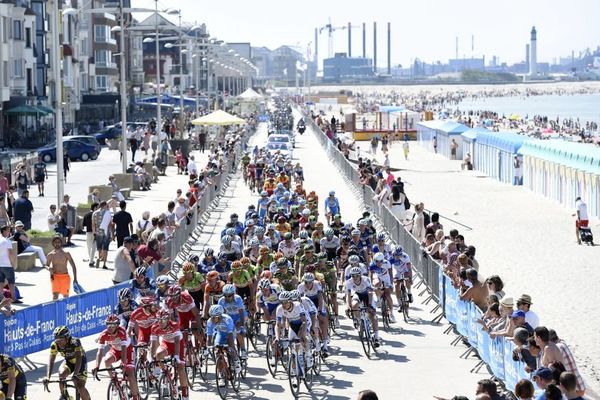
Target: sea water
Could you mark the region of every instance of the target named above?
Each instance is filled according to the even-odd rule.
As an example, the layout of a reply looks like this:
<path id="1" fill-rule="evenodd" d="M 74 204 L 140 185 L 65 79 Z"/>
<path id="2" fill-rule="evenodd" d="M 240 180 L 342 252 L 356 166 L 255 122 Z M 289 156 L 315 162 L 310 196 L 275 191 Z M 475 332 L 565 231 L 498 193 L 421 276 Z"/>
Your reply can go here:
<path id="1" fill-rule="evenodd" d="M 510 97 L 496 97 L 473 99 L 468 99 L 461 102 L 458 107 L 461 111 L 474 110 L 483 110 L 496 112 L 501 116 L 503 115 L 507 117 L 513 114 L 517 114 L 522 118 L 538 115 L 546 116 L 551 119 L 561 118 L 559 120 L 571 118 L 578 119 L 583 124 L 588 121 L 592 121 L 600 124 L 600 94 L 555 95 L 551 95 Z"/>

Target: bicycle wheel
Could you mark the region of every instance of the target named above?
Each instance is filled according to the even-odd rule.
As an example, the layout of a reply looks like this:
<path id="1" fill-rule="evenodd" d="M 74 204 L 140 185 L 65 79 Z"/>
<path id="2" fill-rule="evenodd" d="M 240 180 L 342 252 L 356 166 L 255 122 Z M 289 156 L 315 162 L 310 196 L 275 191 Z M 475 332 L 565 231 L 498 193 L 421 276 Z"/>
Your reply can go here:
<path id="1" fill-rule="evenodd" d="M 273 378 L 275 376 L 277 372 L 278 363 L 278 359 L 273 348 L 273 341 L 271 337 L 270 336 L 267 340 L 266 347 L 266 355 L 267 363 L 269 371 Z"/>
<path id="2" fill-rule="evenodd" d="M 401 300 L 402 304 L 401 304 L 404 322 L 408 323 L 409 317 L 409 307 L 408 296 L 405 288 L 403 287 L 402 286 L 401 293 Z"/>
<path id="3" fill-rule="evenodd" d="M 135 372 L 136 380 L 138 383 L 139 396 L 141 400 L 146 400 L 148 397 L 151 390 L 151 385 L 150 381 L 149 372 L 144 363 L 142 359 L 138 359 L 135 366 Z"/>
<path id="4" fill-rule="evenodd" d="M 194 385 L 198 371 L 199 366 L 199 362 L 198 351 L 194 348 L 191 352 L 189 358 L 186 354 L 186 361 L 191 362 L 191 364 L 186 364 L 185 369 L 188 380 L 190 387 Z"/>
<path id="5" fill-rule="evenodd" d="M 385 297 L 384 297 L 381 302 L 381 309 L 382 321 L 385 331 L 389 331 L 390 327 L 390 323 L 389 312 L 387 305 L 387 301 L 386 301 Z"/>
<path id="6" fill-rule="evenodd" d="M 169 376 L 162 374 L 161 375 L 158 382 L 158 396 L 159 400 L 176 400 L 172 398 L 173 389 L 172 391 L 172 383 Z"/>
<path id="7" fill-rule="evenodd" d="M 318 376 L 321 373 L 323 360 L 322 361 L 321 353 L 315 351 L 313 355 L 313 368 L 314 374 Z"/>
<path id="8" fill-rule="evenodd" d="M 258 347 L 258 338 L 260 334 L 260 321 L 256 320 L 252 320 L 252 324 L 249 324 L 249 327 L 247 335 L 251 344 L 255 351 L 259 352 Z"/>
<path id="9" fill-rule="evenodd" d="M 215 371 L 215 375 L 216 381 L 217 391 L 221 399 L 225 400 L 227 396 L 227 370 L 226 372 L 227 367 L 225 361 L 221 359 L 216 361 Z"/>
<path id="10" fill-rule="evenodd" d="M 316 359 L 320 357 L 316 356 L 313 356 L 313 364 L 311 368 L 307 368 L 304 364 L 302 367 L 303 371 L 305 371 L 303 379 L 304 381 L 305 386 L 309 392 L 311 391 L 314 383 L 314 377 L 315 373 L 314 372 L 316 363 L 317 363 Z"/>
<path id="11" fill-rule="evenodd" d="M 300 390 L 300 375 L 299 366 L 297 362 L 297 358 L 295 354 L 291 354 L 289 357 L 287 369 L 289 385 L 294 398 L 298 397 Z"/>
<path id="12" fill-rule="evenodd" d="M 207 381 L 209 356 L 204 354 L 204 350 L 199 353 L 199 363 L 198 371 L 202 379 L 205 381 Z"/>
<path id="13" fill-rule="evenodd" d="M 369 336 L 370 332 L 369 333 L 365 326 L 364 320 L 361 320 L 359 328 L 359 336 L 363 350 L 365 354 L 369 359 L 370 356 L 371 344 Z"/>
<path id="14" fill-rule="evenodd" d="M 110 400 L 122 400 L 119 391 L 118 387 L 113 383 L 115 382 L 110 382 L 108 386 L 107 395 L 107 399 Z"/>
<path id="15" fill-rule="evenodd" d="M 233 363 L 230 363 L 230 373 L 229 371 L 231 385 L 233 389 L 236 393 L 239 392 L 241 384 L 241 373 L 237 373 L 235 370 L 235 367 L 233 367 Z M 243 370 L 243 365 L 242 368 Z"/>

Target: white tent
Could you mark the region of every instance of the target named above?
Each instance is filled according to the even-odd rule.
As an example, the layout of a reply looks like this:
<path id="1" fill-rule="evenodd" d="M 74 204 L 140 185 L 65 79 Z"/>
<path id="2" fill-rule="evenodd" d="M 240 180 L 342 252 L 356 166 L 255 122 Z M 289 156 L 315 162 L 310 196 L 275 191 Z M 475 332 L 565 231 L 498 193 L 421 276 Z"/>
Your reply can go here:
<path id="1" fill-rule="evenodd" d="M 246 124 L 245 120 L 238 117 L 232 115 L 222 110 L 217 110 L 209 114 L 195 119 L 191 123 L 194 125 L 199 125 L 212 126 L 216 125 L 220 126 Z"/>
<path id="2" fill-rule="evenodd" d="M 244 101 L 258 101 L 263 100 L 263 97 L 251 88 L 249 88 L 237 97 L 241 100 Z"/>

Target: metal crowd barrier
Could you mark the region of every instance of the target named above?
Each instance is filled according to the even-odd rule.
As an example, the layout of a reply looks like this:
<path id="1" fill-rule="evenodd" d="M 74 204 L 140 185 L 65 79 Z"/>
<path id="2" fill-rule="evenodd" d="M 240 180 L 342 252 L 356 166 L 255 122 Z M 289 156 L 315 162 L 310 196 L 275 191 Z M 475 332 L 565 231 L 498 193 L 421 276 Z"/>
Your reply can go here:
<path id="1" fill-rule="evenodd" d="M 524 362 L 512 360 L 513 343 L 505 338 L 491 339 L 476 321 L 483 314 L 474 304 L 460 300 L 458 290 L 452 286 L 452 280 L 443 273 L 443 267 L 422 249 L 421 245 L 394 215 L 388 207 L 378 202 L 371 187 L 360 184 L 357 168 L 348 160 L 344 156 L 311 118 L 306 117 L 307 124 L 312 127 L 316 137 L 326 151 L 330 158 L 357 192 L 361 193 L 364 206 L 369 209 L 393 242 L 401 245 L 410 257 L 414 271 L 421 281 L 412 288 L 417 289 L 424 285 L 421 295 L 428 292 L 428 296 L 422 303 L 427 304 L 432 300 L 438 304 L 431 312 L 442 311 L 433 321 L 438 322 L 445 317 L 451 324 L 445 333 L 456 331 L 459 335 L 452 343 L 468 342 L 469 348 L 461 357 L 465 358 L 472 352 L 476 352 L 481 360 L 471 371 L 477 372 L 484 364 L 488 366 L 495 377 L 502 381 L 511 392 L 518 379 L 531 377 L 524 371 Z"/>

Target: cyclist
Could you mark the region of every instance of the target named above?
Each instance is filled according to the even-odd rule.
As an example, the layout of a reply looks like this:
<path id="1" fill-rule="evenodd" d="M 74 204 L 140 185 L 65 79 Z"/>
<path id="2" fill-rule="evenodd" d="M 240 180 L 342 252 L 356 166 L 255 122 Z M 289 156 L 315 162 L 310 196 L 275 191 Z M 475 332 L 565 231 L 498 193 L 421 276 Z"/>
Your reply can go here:
<path id="1" fill-rule="evenodd" d="M 376 244 L 372 246 L 372 253 L 374 254 L 380 252 L 384 255 L 386 259 L 389 259 L 392 255 L 392 249 L 390 245 L 385 242 L 385 236 L 384 234 L 380 234 L 378 235 L 377 236 L 377 242 Z"/>
<path id="2" fill-rule="evenodd" d="M 183 290 L 179 285 L 175 284 L 169 288 L 167 300 L 166 304 L 169 310 L 174 310 L 177 314 L 177 319 L 179 323 L 179 327 L 183 332 L 183 339 L 185 343 L 187 340 L 187 330 L 192 330 L 195 338 L 196 347 L 201 342 L 197 330 L 199 318 L 199 313 L 198 309 L 195 305 L 194 300 L 188 292 Z"/>
<path id="3" fill-rule="evenodd" d="M 140 307 L 131 314 L 128 327 L 127 332 L 130 337 L 134 334 L 136 335 L 138 345 L 146 344 L 150 344 L 151 329 L 152 325 L 157 321 L 156 314 L 158 307 L 155 296 L 145 296 L 140 301 Z"/>
<path id="4" fill-rule="evenodd" d="M 119 290 L 117 295 L 118 299 L 118 303 L 115 307 L 115 313 L 118 317 L 120 321 L 120 326 L 127 327 L 131 314 L 136 310 L 138 306 L 136 302 L 132 300 L 132 291 L 128 288 L 123 288 Z"/>
<path id="5" fill-rule="evenodd" d="M 280 303 L 279 298 L 279 294 L 281 290 L 280 286 L 276 284 L 272 284 L 269 279 L 261 279 L 258 284 L 259 291 L 256 297 L 256 309 L 261 309 L 262 311 L 264 321 L 267 322 L 275 318 L 275 312 Z"/>
<path id="6" fill-rule="evenodd" d="M 307 355 L 306 360 L 307 368 L 312 368 L 312 358 L 310 354 L 307 336 L 309 329 L 309 323 L 310 317 L 301 303 L 292 301 L 292 293 L 289 291 L 285 291 L 279 294 L 279 299 L 281 303 L 277 308 L 276 312 L 277 328 L 275 331 L 275 344 L 281 340 L 281 333 L 286 329 L 286 322 L 289 327 L 288 339 L 293 340 L 298 337 L 303 344 L 304 352 Z M 300 353 L 299 361 L 301 366 L 303 363 L 302 356 Z"/>
<path id="7" fill-rule="evenodd" d="M 347 314 L 353 313 L 354 319 L 358 319 L 358 311 L 359 303 L 362 303 L 367 309 L 369 319 L 373 328 L 373 342 L 375 348 L 379 347 L 378 326 L 375 310 L 376 305 L 373 295 L 374 289 L 369 278 L 363 275 L 360 267 L 352 267 L 350 271 L 350 278 L 346 282 L 346 298 Z"/>
<path id="8" fill-rule="evenodd" d="M 401 282 L 403 279 L 407 292 L 409 303 L 413 303 L 413 297 L 411 292 L 412 280 L 412 268 L 410 258 L 403 250 L 401 246 L 397 246 L 394 251 L 390 262 L 394 271 L 394 276 L 395 292 L 399 307 L 401 306 L 401 302 L 400 298 L 401 294 L 400 288 Z"/>
<path id="9" fill-rule="evenodd" d="M 166 357 L 172 356 L 177 364 L 178 373 L 181 387 L 182 400 L 189 400 L 188 393 L 188 388 L 187 375 L 185 369 L 185 347 L 183 338 L 177 322 L 171 320 L 171 315 L 169 311 L 165 310 L 160 310 L 157 314 L 157 322 L 152 325 L 151 332 L 151 353 L 154 359 L 160 362 Z"/>
<path id="10" fill-rule="evenodd" d="M 200 271 L 198 272 L 201 272 L 205 274 L 214 269 L 215 264 L 216 266 L 217 260 L 214 256 L 214 250 L 210 248 L 209 248 L 204 251 L 204 256 L 200 261 L 199 265 Z"/>
<path id="11" fill-rule="evenodd" d="M 296 270 L 298 273 L 298 277 L 302 277 L 304 274 L 306 266 L 309 265 L 315 264 L 319 261 L 315 254 L 315 248 L 312 244 L 308 244 L 304 246 L 304 253 L 296 262 Z"/>
<path id="12" fill-rule="evenodd" d="M 258 240 L 260 246 L 265 246 L 270 249 L 272 246 L 271 240 L 269 237 L 265 236 L 265 228 L 261 226 L 259 226 L 255 228 L 254 234 L 254 238 Z"/>
<path id="13" fill-rule="evenodd" d="M 222 290 L 225 283 L 219 279 L 219 273 L 216 271 L 210 271 L 206 276 L 206 282 L 204 290 L 204 299 L 203 318 L 208 318 L 208 310 L 210 306 L 217 303 L 219 299 L 222 295 Z"/>
<path id="14" fill-rule="evenodd" d="M 226 235 L 221 238 L 221 245 L 219 253 L 219 259 L 221 255 L 225 256 L 226 260 L 233 261 L 240 258 L 242 254 L 239 244 L 233 242 L 231 236 Z"/>
<path id="15" fill-rule="evenodd" d="M 222 230 L 221 236 L 222 238 L 226 235 L 230 237 L 233 245 L 237 245 L 238 247 L 242 248 L 242 238 L 237 233 L 237 231 L 232 222 L 228 222 L 230 223 L 227 223 L 226 228 Z"/>
<path id="16" fill-rule="evenodd" d="M 358 267 L 363 275 L 367 276 L 368 274 L 368 270 L 364 263 L 360 262 L 360 258 L 356 255 L 351 255 L 348 259 L 349 263 L 344 272 L 344 276 L 343 277 L 344 281 L 347 281 L 351 276 L 351 272 L 352 268 L 357 267 Z"/>
<path id="17" fill-rule="evenodd" d="M 237 355 L 235 343 L 236 330 L 234 321 L 225 311 L 223 307 L 219 305 L 214 305 L 210 307 L 209 313 L 210 317 L 207 324 L 207 344 L 209 348 L 216 346 L 228 346 L 228 351 L 234 361 L 234 366 L 238 374 L 241 370 L 241 366 Z"/>
<path id="18" fill-rule="evenodd" d="M 391 296 L 392 281 L 391 280 L 392 268 L 389 262 L 385 258 L 383 252 L 379 252 L 374 255 L 373 260 L 369 266 L 372 281 L 379 299 L 377 303 L 379 306 L 382 296 L 386 298 L 388 310 L 382 310 L 382 312 L 388 312 L 390 320 L 390 322 L 395 323 L 396 321 L 392 311 L 393 304 Z"/>
<path id="19" fill-rule="evenodd" d="M 337 295 L 336 291 L 337 283 L 337 277 L 335 265 L 327 259 L 326 253 L 322 252 L 317 254 L 318 262 L 315 269 L 316 274 L 322 274 L 326 287 L 325 294 L 330 296 L 329 302 L 331 303 L 335 320 L 335 327 L 339 329 Z"/>
<path id="20" fill-rule="evenodd" d="M 258 213 L 258 217 L 260 221 L 263 221 L 267 214 L 268 205 L 270 201 L 269 197 L 269 193 L 265 190 L 263 190 L 260 194 L 260 198 L 258 199 L 256 208 L 257 208 Z"/>
<path id="21" fill-rule="evenodd" d="M 195 307 L 199 310 L 201 307 L 203 301 L 204 293 L 203 289 L 205 280 L 204 275 L 197 271 L 196 267 L 193 263 L 188 261 L 183 264 L 181 269 L 183 275 L 179 278 L 178 282 L 182 289 L 186 290 L 194 300 Z"/>
<path id="22" fill-rule="evenodd" d="M 367 239 L 361 236 L 361 232 L 358 228 L 351 231 L 351 237 L 350 246 L 356 247 L 358 254 L 362 261 L 367 263 L 370 262 L 369 256 L 369 252 L 370 248 L 369 243 Z"/>
<path id="23" fill-rule="evenodd" d="M 0 354 L 0 379 L 2 382 L 2 389 L 0 392 L 0 400 L 26 400 L 27 396 L 27 382 L 25 374 L 22 369 L 13 358 L 5 354 Z"/>
<path id="24" fill-rule="evenodd" d="M 134 277 L 131 281 L 132 298 L 138 300 L 142 297 L 146 296 L 152 293 L 156 290 L 154 283 L 147 275 L 147 267 L 137 267 L 134 272 Z"/>
<path id="25" fill-rule="evenodd" d="M 328 198 L 325 199 L 324 206 L 325 212 L 327 219 L 329 225 L 334 215 L 341 214 L 339 201 L 335 195 L 335 191 L 330 191 Z"/>
<path id="26" fill-rule="evenodd" d="M 259 257 L 256 262 L 256 268 L 258 273 L 262 272 L 263 270 L 268 269 L 271 264 L 274 260 L 274 256 L 266 246 L 261 246 L 259 249 Z"/>
<path id="27" fill-rule="evenodd" d="M 293 263 L 296 255 L 298 251 L 299 247 L 298 243 L 294 241 L 292 233 L 288 232 L 283 235 L 284 240 L 279 243 L 278 248 L 278 252 L 282 253 L 284 257 L 286 257 L 289 261 Z"/>
<path id="28" fill-rule="evenodd" d="M 340 246 L 340 242 L 339 237 L 335 236 L 335 232 L 333 228 L 329 228 L 324 230 L 324 236 L 320 240 L 320 251 L 325 252 L 327 257 L 327 260 L 330 261 L 334 260 L 336 257 L 336 251 Z"/>
<path id="29" fill-rule="evenodd" d="M 296 288 L 299 282 L 297 276 L 290 269 L 289 261 L 284 257 L 279 257 L 276 262 L 276 271 L 271 271 L 273 274 L 274 282 L 280 284 L 284 290 L 292 290 Z"/>
<path id="30" fill-rule="evenodd" d="M 226 284 L 223 289 L 223 297 L 219 300 L 218 305 L 222 307 L 227 315 L 233 320 L 237 336 L 237 341 L 240 352 L 240 356 L 243 360 L 247 358 L 247 351 L 245 347 L 245 338 L 246 332 L 245 325 L 246 311 L 242 298 L 236 292 L 235 286 L 231 284 Z"/>
<path id="31" fill-rule="evenodd" d="M 248 302 L 249 307 L 253 307 L 252 295 L 253 281 L 254 272 L 250 273 L 247 269 L 244 268 L 241 261 L 234 261 L 232 264 L 232 270 L 228 277 L 228 282 L 233 284 L 235 287 L 237 292 L 244 302 Z M 249 260 L 248 261 L 248 265 L 250 265 Z M 253 311 L 252 309 L 247 311 Z"/>
<path id="32" fill-rule="evenodd" d="M 323 291 L 321 283 L 315 281 L 315 275 L 312 273 L 305 273 L 303 277 L 303 282 L 299 284 L 297 290 L 301 296 L 307 296 L 315 306 L 317 310 L 318 324 L 322 343 L 326 344 L 329 340 L 328 333 L 328 316 L 323 297 Z M 325 350 L 326 352 L 326 345 Z"/>
<path id="33" fill-rule="evenodd" d="M 165 299 L 167 295 L 167 292 L 171 283 L 170 278 L 166 275 L 160 275 L 156 280 L 156 289 L 154 294 L 156 298 L 158 303 L 159 303 Z"/>
<path id="34" fill-rule="evenodd" d="M 96 377 L 100 364 L 102 360 L 107 368 L 111 368 L 114 363 L 120 361 L 128 381 L 131 390 L 132 400 L 139 400 L 139 394 L 137 382 L 135 376 L 134 365 L 133 346 L 131 341 L 126 332 L 125 328 L 119 326 L 119 316 L 112 314 L 105 319 L 106 328 L 100 335 L 97 341 L 99 345 L 96 357 L 96 364 L 91 373 Z M 104 357 L 104 353 L 106 346 L 110 347 Z"/>
<path id="35" fill-rule="evenodd" d="M 46 386 L 52 375 L 57 354 L 61 355 L 65 361 L 61 366 L 59 372 L 59 379 L 62 381 L 66 380 L 69 375 L 73 374 L 73 382 L 80 396 L 81 400 L 90 400 L 90 396 L 85 386 L 87 378 L 87 363 L 86 354 L 79 339 L 72 337 L 67 326 L 59 326 L 53 331 L 55 339 L 50 346 L 50 353 L 47 371 L 47 375 L 44 381 L 44 385 Z M 59 386 L 61 394 L 64 390 L 64 383 L 60 382 Z"/>
<path id="36" fill-rule="evenodd" d="M 277 223 L 275 226 L 275 228 L 280 235 L 284 235 L 284 237 L 286 233 L 290 233 L 292 232 L 292 228 L 290 223 L 286 222 L 287 220 L 285 216 L 279 216 L 277 219 Z"/>
<path id="37" fill-rule="evenodd" d="M 339 236 L 344 226 L 344 224 L 342 221 L 340 213 L 333 216 L 333 221 L 329 226 L 330 228 L 334 230 L 334 234 Z"/>
<path id="38" fill-rule="evenodd" d="M 243 249 L 243 256 L 249 258 L 250 262 L 256 263 L 257 260 L 260 254 L 259 251 L 260 244 L 256 238 L 252 238 L 248 242 L 247 241 L 248 245 L 247 247 Z"/>
<path id="39" fill-rule="evenodd" d="M 299 162 L 294 167 L 294 180 L 297 184 L 301 186 L 304 180 L 304 172 L 302 167 Z"/>
<path id="40" fill-rule="evenodd" d="M 247 168 L 251 161 L 251 158 L 248 152 L 244 152 L 244 153 L 241 159 L 241 164 L 242 162 L 244 176 L 246 176 L 246 174 Z"/>

